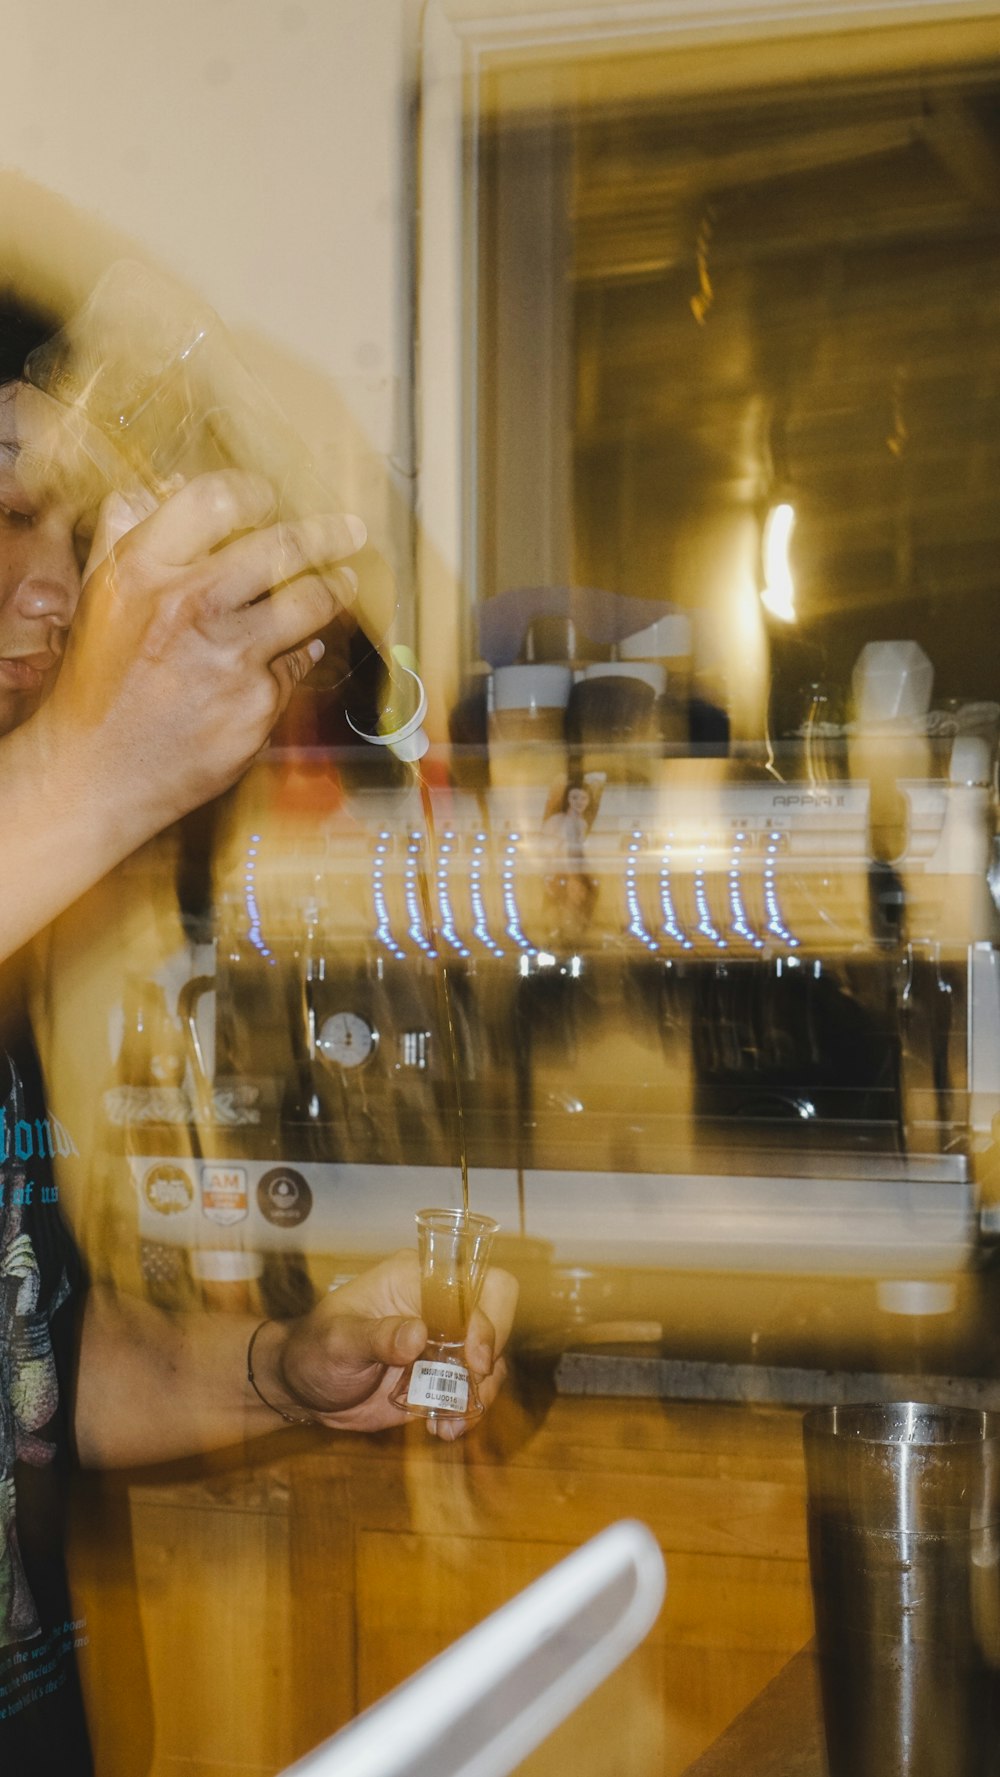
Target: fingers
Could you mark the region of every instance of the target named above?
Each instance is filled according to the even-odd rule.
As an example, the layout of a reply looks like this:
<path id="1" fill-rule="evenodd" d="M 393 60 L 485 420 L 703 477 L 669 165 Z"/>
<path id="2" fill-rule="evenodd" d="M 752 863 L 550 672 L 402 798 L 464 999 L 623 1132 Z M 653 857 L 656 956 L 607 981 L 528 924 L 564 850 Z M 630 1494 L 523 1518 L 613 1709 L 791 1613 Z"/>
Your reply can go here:
<path id="1" fill-rule="evenodd" d="M 334 581 L 340 596 L 315 576 L 306 576 L 240 612 L 239 621 L 252 654 L 260 665 L 268 666 L 280 689 L 276 717 L 284 710 L 292 693 L 324 655 L 324 644 L 316 637 L 304 642 L 301 638 L 326 626 L 335 614 L 337 604 L 348 606 L 356 592 L 357 582 L 351 569 L 344 567 L 339 569 Z"/>
<path id="2" fill-rule="evenodd" d="M 361 519 L 330 513 L 257 528 L 275 515 L 274 491 L 263 478 L 235 470 L 200 476 L 182 486 L 148 517 L 121 501 L 107 504 L 98 545 L 90 552 L 93 564 L 124 538 L 122 559 L 174 570 L 195 567 L 200 579 L 192 587 L 197 603 L 188 606 L 188 615 L 214 642 L 225 643 L 230 617 L 238 619 L 237 631 L 229 627 L 229 642 L 235 635 L 248 663 L 271 670 L 280 695 L 270 717 L 274 721 L 324 652 L 320 643 L 308 640 L 355 600 L 358 576 L 340 560 L 363 546 L 368 535 Z"/>
<path id="3" fill-rule="evenodd" d="M 490 1268 L 486 1273 L 478 1305 L 471 1318 L 466 1343 L 466 1352 L 470 1365 L 478 1375 L 487 1376 L 493 1364 L 495 1355 L 503 1350 L 511 1331 L 518 1297 L 518 1283 L 511 1274 L 499 1268 Z"/>
<path id="4" fill-rule="evenodd" d="M 296 686 L 301 684 L 311 670 L 323 657 L 325 651 L 323 643 L 317 638 L 297 649 L 291 650 L 269 662 L 270 669 L 278 684 L 280 694 L 275 719 L 282 714 Z"/>
<path id="5" fill-rule="evenodd" d="M 427 1345 L 428 1329 L 420 1314 L 420 1271 L 416 1253 L 408 1250 L 396 1254 L 337 1290 L 298 1325 L 285 1346 L 284 1381 L 293 1396 L 324 1423 L 374 1431 L 397 1425 L 401 1422 L 388 1398 L 399 1372 L 419 1359 Z M 482 1402 L 488 1406 L 495 1399 L 506 1373 L 506 1362 L 499 1354 L 509 1335 L 517 1297 L 517 1280 L 501 1270 L 491 1270 L 483 1284 L 483 1305 L 473 1313 L 466 1348 L 466 1361 L 475 1373 Z M 436 1433 L 449 1441 L 467 1428 L 467 1422 L 459 1421 L 455 1432 L 441 1419 Z"/>
<path id="6" fill-rule="evenodd" d="M 491 1268 L 485 1276 L 479 1303 L 471 1317 L 465 1345 L 466 1360 L 476 1376 L 478 1392 L 484 1408 L 489 1408 L 499 1392 L 507 1373 L 507 1362 L 501 1354 L 510 1334 L 518 1297 L 518 1283 L 512 1275 L 498 1268 Z M 463 1436 L 477 1420 L 443 1418 L 428 1423 L 428 1430 L 443 1441 L 451 1442 Z"/>
<path id="7" fill-rule="evenodd" d="M 456 1441 L 481 1422 L 479 1416 L 471 1419 L 443 1417 L 427 1422 L 427 1432 L 446 1442 Z M 507 1360 L 501 1357 L 496 1360 L 492 1373 L 478 1382 L 477 1387 L 483 1407 L 488 1410 L 499 1393 L 508 1373 Z"/>
<path id="8" fill-rule="evenodd" d="M 377 1317 L 395 1313 L 405 1318 L 420 1313 L 420 1269 L 417 1253 L 411 1248 L 400 1249 L 338 1289 L 328 1300 L 331 1314 L 339 1313 L 345 1303 L 363 1313 Z"/>
<path id="9" fill-rule="evenodd" d="M 331 1319 L 327 1339 L 328 1360 L 339 1370 L 360 1372 L 372 1365 L 387 1367 L 405 1367 L 418 1357 L 426 1344 L 427 1330 L 423 1321 L 415 1316 L 394 1316 L 377 1319 L 353 1315 L 339 1315 Z"/>
<path id="10" fill-rule="evenodd" d="M 371 1343 L 372 1353 L 376 1360 L 387 1367 L 404 1367 L 415 1361 L 424 1349 L 427 1341 L 427 1328 L 423 1320 L 416 1317 L 395 1317 L 368 1324 L 372 1328 Z"/>
<path id="11" fill-rule="evenodd" d="M 141 488 L 135 488 L 127 495 L 120 491 L 113 491 L 101 503 L 87 561 L 82 576 L 85 582 L 97 566 L 109 556 L 126 534 L 156 510 L 153 496 Z"/>
<path id="12" fill-rule="evenodd" d="M 306 574 L 268 598 L 261 599 L 238 614 L 238 627 L 252 643 L 254 653 L 267 662 L 304 644 L 304 638 L 328 625 L 336 614 L 338 607 L 345 608 L 352 602 L 357 590 L 357 580 L 352 570 L 344 565 L 327 580 L 312 574 Z"/>
<path id="13" fill-rule="evenodd" d="M 465 1350 L 467 1361 L 477 1376 L 487 1375 L 493 1366 L 496 1347 L 496 1330 L 491 1320 L 484 1312 L 480 1306 L 473 1311 L 466 1337 Z"/>
<path id="14" fill-rule="evenodd" d="M 231 541 L 212 558 L 217 571 L 216 587 L 234 609 L 251 602 L 272 589 L 282 587 L 304 575 L 315 575 L 315 570 L 336 564 L 361 549 L 368 535 L 361 520 L 349 515 L 328 514 L 260 529 Z M 343 571 L 337 577 L 324 576 L 339 595 L 344 590 Z"/>
<path id="15" fill-rule="evenodd" d="M 275 492 L 266 478 L 241 471 L 227 470 L 195 477 L 161 505 L 141 526 L 142 549 L 164 565 L 185 566 L 210 552 L 238 532 L 253 529 L 272 520 L 276 512 Z"/>
<path id="16" fill-rule="evenodd" d="M 360 1429 L 378 1429 L 380 1425 L 398 1423 L 393 1410 L 385 1409 L 383 1397 L 391 1386 L 391 1376 L 414 1361 L 426 1345 L 427 1329 L 423 1321 L 411 1314 L 376 1317 L 363 1313 L 343 1312 L 318 1320 L 315 1313 L 294 1324 L 281 1353 L 280 1383 L 286 1394 L 313 1415 L 329 1422 L 344 1423 L 343 1414 Z"/>
<path id="17" fill-rule="evenodd" d="M 144 552 L 166 566 L 187 566 L 227 545 L 219 557 L 222 583 L 230 590 L 234 604 L 244 603 L 312 568 L 338 561 L 362 548 L 368 535 L 362 520 L 347 515 L 331 514 L 274 524 L 277 508 L 274 491 L 265 478 L 242 471 L 227 470 L 196 477 L 177 491 L 142 524 L 137 535 Z"/>

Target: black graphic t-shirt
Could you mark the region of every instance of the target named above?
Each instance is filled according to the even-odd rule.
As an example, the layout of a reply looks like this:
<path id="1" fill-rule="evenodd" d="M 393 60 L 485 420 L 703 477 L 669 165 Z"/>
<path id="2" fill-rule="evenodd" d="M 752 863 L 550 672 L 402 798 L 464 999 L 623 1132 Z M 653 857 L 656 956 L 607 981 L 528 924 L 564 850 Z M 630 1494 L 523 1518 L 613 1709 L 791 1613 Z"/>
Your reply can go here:
<path id="1" fill-rule="evenodd" d="M 59 1211 L 51 1161 L 54 1154 L 73 1150 L 69 1135 L 45 1109 L 39 1068 L 30 1044 L 3 1031 L 0 1049 L 0 1772 L 5 1777 L 93 1777 L 74 1649 L 86 1639 L 86 1624 L 73 1617 L 64 1564 L 65 1505 L 70 1452 L 68 1416 L 83 1278 L 80 1261 Z"/>

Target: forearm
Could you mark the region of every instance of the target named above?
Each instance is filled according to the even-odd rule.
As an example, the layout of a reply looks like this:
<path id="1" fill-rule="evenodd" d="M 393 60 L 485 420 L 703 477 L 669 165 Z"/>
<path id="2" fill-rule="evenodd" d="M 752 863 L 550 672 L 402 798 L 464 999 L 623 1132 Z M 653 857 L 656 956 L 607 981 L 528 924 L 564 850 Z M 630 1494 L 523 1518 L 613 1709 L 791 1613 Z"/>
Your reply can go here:
<path id="1" fill-rule="evenodd" d="M 84 745 L 58 750 L 50 743 L 43 712 L 15 732 L 0 740 L 0 832 L 3 836 L 0 905 L 0 960 L 19 949 L 148 837 L 158 824 L 128 797 L 111 795 L 104 775 Z"/>
<path id="2" fill-rule="evenodd" d="M 140 1301 L 96 1290 L 89 1296 L 85 1312 L 75 1410 L 75 1433 L 81 1461 L 87 1467 L 118 1467 L 165 1461 L 240 1443 L 281 1428 L 283 1420 L 257 1397 L 247 1377 L 246 1350 L 259 1319 L 227 1314 L 167 1315 Z M 267 1400 L 296 1417 L 301 1411 L 283 1389 L 279 1358 L 286 1331 L 280 1324 L 268 1321 L 254 1343 L 254 1375 Z"/>
<path id="3" fill-rule="evenodd" d="M 164 1460 L 232 1445 L 281 1427 L 284 1415 L 333 1430 L 372 1432 L 400 1427 L 403 1419 L 391 1396 L 402 1369 L 416 1360 L 427 1343 L 427 1328 L 419 1313 L 420 1276 L 416 1253 L 406 1251 L 392 1256 L 320 1300 L 310 1312 L 286 1323 L 225 1315 L 169 1316 L 135 1300 L 95 1290 L 86 1306 L 76 1404 L 76 1431 L 80 1457 L 87 1466 L 121 1466 Z M 479 1380 L 480 1399 L 488 1406 L 501 1386 L 506 1367 L 501 1352 L 512 1324 L 517 1295 L 516 1280 L 497 1268 L 484 1278 L 480 1302 L 470 1317 L 464 1360 Z M 457 1418 L 447 1426 L 428 1421 L 428 1430 L 447 1438 L 462 1434 L 467 1422 Z M 252 1353 L 256 1391 L 247 1373 L 247 1344 L 259 1325 Z"/>

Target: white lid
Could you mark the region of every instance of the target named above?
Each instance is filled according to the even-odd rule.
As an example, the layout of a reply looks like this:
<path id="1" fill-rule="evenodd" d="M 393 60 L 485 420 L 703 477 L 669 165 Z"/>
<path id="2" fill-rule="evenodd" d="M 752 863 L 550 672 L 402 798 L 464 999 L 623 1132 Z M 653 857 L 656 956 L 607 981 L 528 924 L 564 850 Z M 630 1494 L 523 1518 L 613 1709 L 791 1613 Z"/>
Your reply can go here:
<path id="1" fill-rule="evenodd" d="M 196 1249 L 190 1252 L 190 1263 L 192 1275 L 199 1281 L 216 1283 L 245 1282 L 258 1278 L 263 1273 L 263 1259 L 260 1253 L 238 1249 Z"/>
<path id="2" fill-rule="evenodd" d="M 665 615 L 652 624 L 624 638 L 619 645 L 619 657 L 624 660 L 640 659 L 657 660 L 690 656 L 692 647 L 692 628 L 690 619 L 682 613 Z"/>
<path id="3" fill-rule="evenodd" d="M 495 710 L 528 710 L 536 708 L 564 708 L 568 702 L 574 674 L 568 665 L 549 663 L 524 663 L 497 668 L 493 675 L 493 706 Z"/>
<path id="4" fill-rule="evenodd" d="M 949 778 L 952 783 L 970 787 L 986 787 L 991 784 L 993 772 L 993 750 L 990 744 L 984 737 L 974 734 L 958 734 L 953 741 L 950 755 Z"/>
<path id="5" fill-rule="evenodd" d="M 860 723 L 891 721 L 919 721 L 926 717 L 930 704 L 933 685 L 933 666 L 919 644 L 911 640 L 869 642 L 862 650 L 853 670 L 852 683 L 857 719 Z"/>
<path id="6" fill-rule="evenodd" d="M 955 1285 L 949 1281 L 932 1281 L 884 1280 L 877 1285 L 877 1305 L 883 1312 L 905 1316 L 917 1317 L 950 1313 L 956 1307 L 957 1295 Z"/>

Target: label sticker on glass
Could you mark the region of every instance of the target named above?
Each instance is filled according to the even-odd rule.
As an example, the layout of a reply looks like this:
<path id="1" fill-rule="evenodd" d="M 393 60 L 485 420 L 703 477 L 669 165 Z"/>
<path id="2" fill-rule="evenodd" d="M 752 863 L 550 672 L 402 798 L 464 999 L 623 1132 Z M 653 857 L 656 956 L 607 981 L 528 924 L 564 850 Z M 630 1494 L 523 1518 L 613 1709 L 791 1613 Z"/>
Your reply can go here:
<path id="1" fill-rule="evenodd" d="M 458 1366 L 443 1364 L 425 1360 L 419 1360 L 414 1363 L 407 1391 L 407 1401 L 411 1406 L 448 1408 L 458 1413 L 465 1412 L 468 1400 L 468 1373 Z"/>
<path id="2" fill-rule="evenodd" d="M 194 1185 L 186 1170 L 178 1164 L 166 1162 L 153 1166 L 146 1174 L 142 1183 L 143 1196 L 150 1209 L 163 1216 L 180 1214 L 189 1209 L 194 1199 Z"/>
<path id="3" fill-rule="evenodd" d="M 258 1208 L 265 1219 L 275 1227 L 296 1227 L 306 1220 L 311 1211 L 313 1200 L 311 1188 L 302 1174 L 290 1167 L 278 1167 L 270 1170 L 261 1177 L 257 1189 Z"/>
<path id="4" fill-rule="evenodd" d="M 248 1211 L 247 1174 L 244 1167 L 214 1164 L 201 1166 L 202 1209 L 205 1216 L 218 1224 L 229 1225 L 246 1218 Z"/>

